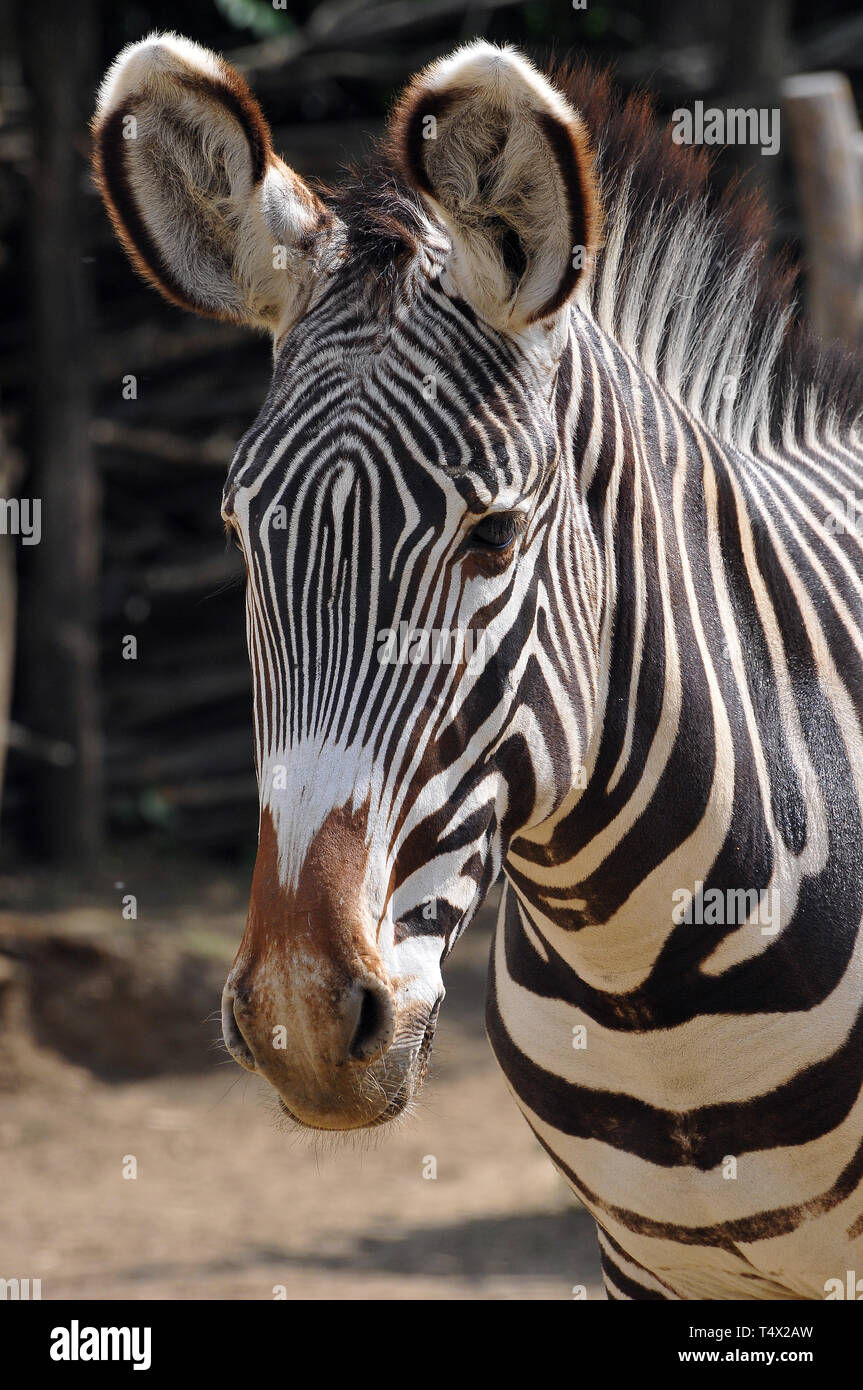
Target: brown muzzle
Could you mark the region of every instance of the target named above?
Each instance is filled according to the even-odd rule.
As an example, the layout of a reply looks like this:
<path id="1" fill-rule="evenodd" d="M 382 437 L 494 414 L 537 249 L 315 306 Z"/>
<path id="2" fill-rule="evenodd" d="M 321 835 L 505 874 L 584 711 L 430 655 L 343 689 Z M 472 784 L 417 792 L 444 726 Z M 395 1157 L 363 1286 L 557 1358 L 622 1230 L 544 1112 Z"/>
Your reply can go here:
<path id="1" fill-rule="evenodd" d="M 291 1117 L 314 1128 L 345 1129 L 372 1124 L 385 1117 L 405 1079 L 397 1067 L 380 1066 L 393 1039 L 396 1021 L 394 990 L 375 945 L 376 924 L 366 910 L 363 897 L 367 859 L 365 820 L 345 808 L 331 812 L 312 842 L 295 885 L 287 889 L 279 880 L 277 836 L 269 810 L 264 809 L 246 929 L 223 993 L 223 1035 L 229 1051 L 241 1065 L 263 1076 L 274 1086 Z"/>

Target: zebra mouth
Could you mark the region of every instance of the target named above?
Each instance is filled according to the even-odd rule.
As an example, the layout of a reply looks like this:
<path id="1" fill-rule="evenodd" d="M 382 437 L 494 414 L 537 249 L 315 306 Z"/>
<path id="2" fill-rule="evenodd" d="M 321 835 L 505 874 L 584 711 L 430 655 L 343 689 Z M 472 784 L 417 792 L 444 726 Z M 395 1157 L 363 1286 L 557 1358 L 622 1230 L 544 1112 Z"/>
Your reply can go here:
<path id="1" fill-rule="evenodd" d="M 385 1123 L 401 1114 L 409 1101 L 423 1083 L 427 1074 L 430 1054 L 442 1000 L 442 996 L 435 1003 L 431 1010 L 415 1060 L 407 1075 L 386 1108 L 369 1123 L 369 1128 Z"/>
<path id="2" fill-rule="evenodd" d="M 424 1081 L 428 1071 L 429 1059 L 443 996 L 441 995 L 431 1009 L 420 1044 L 408 1072 L 385 1108 L 365 1124 L 355 1127 L 370 1129 L 386 1123 L 400 1115 Z M 277 1103 L 283 1114 L 294 1124 L 304 1129 L 319 1129 L 323 1132 L 332 1133 L 332 1129 L 312 1124 L 296 1115 L 279 1094 Z"/>

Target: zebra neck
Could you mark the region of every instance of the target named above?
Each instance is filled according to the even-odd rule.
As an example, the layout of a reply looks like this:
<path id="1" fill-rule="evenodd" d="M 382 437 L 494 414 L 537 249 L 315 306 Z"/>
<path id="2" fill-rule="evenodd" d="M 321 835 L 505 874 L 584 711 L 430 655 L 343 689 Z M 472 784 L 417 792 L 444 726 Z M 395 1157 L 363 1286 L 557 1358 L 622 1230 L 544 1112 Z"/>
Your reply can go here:
<path id="1" fill-rule="evenodd" d="M 599 629 L 587 698 L 574 667 L 568 707 L 559 713 L 569 744 L 549 753 L 561 791 L 556 804 L 509 844 L 506 869 L 521 926 L 597 986 L 621 992 L 638 988 L 660 962 L 674 961 L 677 980 L 708 960 L 720 969 L 746 963 L 755 982 L 769 956 L 775 995 L 784 989 L 799 1008 L 827 987 L 830 967 L 799 967 L 800 902 L 814 895 L 824 921 L 849 919 L 848 884 L 859 880 L 863 767 L 846 734 L 859 720 L 848 689 L 863 688 L 863 659 L 851 646 L 844 608 L 859 587 L 860 533 L 838 536 L 829 516 L 843 505 L 861 459 L 838 441 L 749 455 L 710 434 L 593 325 L 582 323 L 561 377 L 562 412 L 569 423 L 566 462 L 594 561 Z M 571 622 L 584 621 L 573 588 Z"/>

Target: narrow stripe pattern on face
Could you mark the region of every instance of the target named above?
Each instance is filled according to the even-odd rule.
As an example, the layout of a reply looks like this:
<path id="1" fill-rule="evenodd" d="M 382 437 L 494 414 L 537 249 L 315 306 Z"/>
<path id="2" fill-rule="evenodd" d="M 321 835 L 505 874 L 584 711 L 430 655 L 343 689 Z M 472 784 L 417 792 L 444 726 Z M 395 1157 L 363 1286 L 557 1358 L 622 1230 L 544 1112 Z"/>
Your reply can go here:
<path id="1" fill-rule="evenodd" d="M 333 805 L 367 806 L 373 842 L 383 855 L 381 891 L 394 889 L 434 851 L 469 884 L 486 888 L 501 862 L 458 863 L 461 848 L 474 858 L 477 825 L 497 844 L 500 791 L 497 754 L 502 743 L 525 745 L 525 709 L 501 701 L 501 676 L 517 673 L 525 619 L 542 594 L 542 621 L 560 633 L 548 657 L 555 685 L 578 664 L 583 687 L 590 683 L 585 643 L 562 623 L 561 593 L 548 595 L 540 578 L 557 489 L 550 411 L 536 412 L 537 386 L 527 365 L 431 283 L 387 329 L 383 348 L 379 329 L 358 318 L 348 287 L 326 300 L 278 356 L 269 404 L 235 458 L 226 490 L 226 507 L 248 564 L 248 638 L 255 680 L 256 749 L 263 804 L 271 808 L 278 831 L 281 875 L 287 884 L 296 878 L 315 833 Z M 465 549 L 471 524 L 502 505 L 519 512 L 520 565 L 492 573 L 478 569 Z M 380 660 L 384 632 L 392 633 L 403 655 L 405 632 L 469 634 L 467 660 Z M 580 580 L 587 597 L 596 589 L 595 557 L 589 550 Z M 575 757 L 586 735 L 583 721 L 567 733 Z M 458 376 L 447 367 L 459 356 Z"/>

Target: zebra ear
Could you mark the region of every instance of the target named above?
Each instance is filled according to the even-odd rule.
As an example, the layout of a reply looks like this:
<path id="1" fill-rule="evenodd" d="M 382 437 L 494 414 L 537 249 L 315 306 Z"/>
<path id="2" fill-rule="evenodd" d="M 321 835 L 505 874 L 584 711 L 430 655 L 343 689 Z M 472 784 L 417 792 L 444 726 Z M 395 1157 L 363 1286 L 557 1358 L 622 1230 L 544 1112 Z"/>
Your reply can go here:
<path id="1" fill-rule="evenodd" d="M 175 34 L 154 35 L 123 50 L 104 79 L 93 124 L 95 178 L 116 231 L 136 269 L 169 299 L 200 314 L 281 331 L 304 311 L 333 231 L 333 218 L 304 182 L 273 154 L 269 126 L 241 75 L 214 54 Z"/>
<path id="2" fill-rule="evenodd" d="M 453 250 L 447 269 L 455 289 L 490 323 L 509 333 L 556 314 L 588 278 L 599 236 L 599 207 L 589 141 L 579 116 L 549 82 L 518 52 L 479 41 L 432 65 L 414 79 L 395 110 L 390 127 L 391 150 L 409 178 L 443 220 L 453 240 Z"/>

